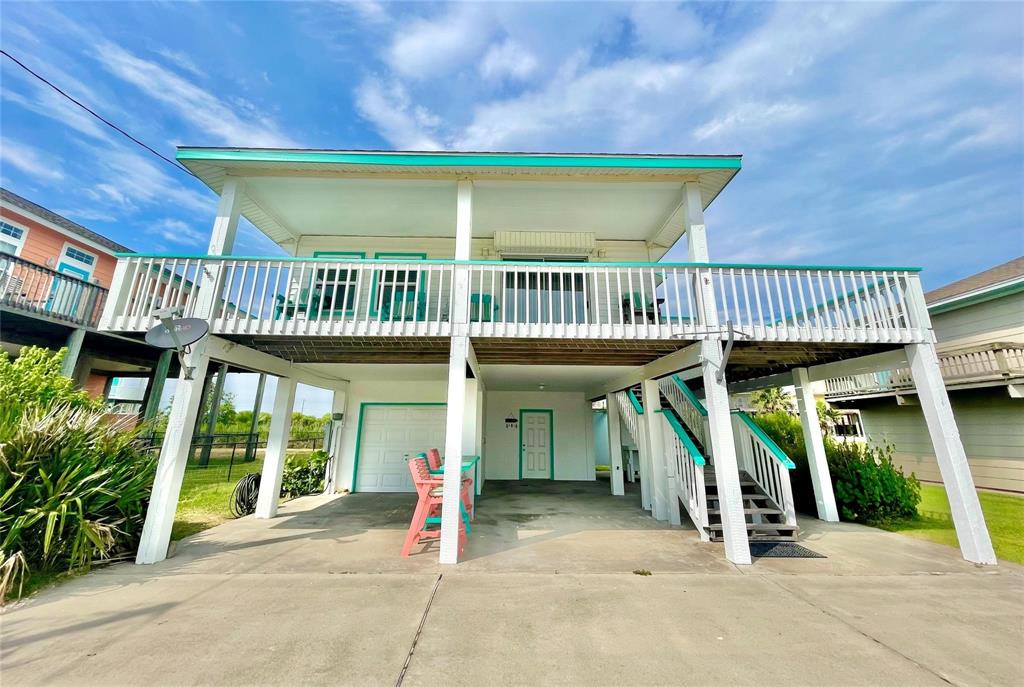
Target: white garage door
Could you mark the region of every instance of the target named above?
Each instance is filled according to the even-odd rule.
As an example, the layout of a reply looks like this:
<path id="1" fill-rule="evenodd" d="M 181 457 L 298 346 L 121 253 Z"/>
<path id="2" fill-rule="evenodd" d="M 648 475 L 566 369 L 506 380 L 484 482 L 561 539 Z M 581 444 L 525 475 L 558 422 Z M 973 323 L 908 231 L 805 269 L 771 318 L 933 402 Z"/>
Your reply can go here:
<path id="1" fill-rule="evenodd" d="M 407 463 L 409 459 L 430 448 L 444 449 L 445 431 L 445 406 L 433 406 L 373 405 L 364 408 L 355 487 L 356 492 L 412 492 L 414 489 Z"/>

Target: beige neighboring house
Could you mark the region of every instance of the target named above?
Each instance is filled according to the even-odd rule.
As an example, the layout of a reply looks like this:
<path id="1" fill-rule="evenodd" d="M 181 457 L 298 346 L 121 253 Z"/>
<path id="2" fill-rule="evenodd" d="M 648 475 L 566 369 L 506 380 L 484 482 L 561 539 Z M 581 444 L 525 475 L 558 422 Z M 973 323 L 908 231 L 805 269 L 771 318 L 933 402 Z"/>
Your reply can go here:
<path id="1" fill-rule="evenodd" d="M 976 485 L 981 488 L 1024 493 L 1024 257 L 1020 257 L 927 293 L 925 297 L 936 337 L 940 364 Z M 833 379 L 827 381 L 826 400 L 842 408 L 857 408 L 869 443 L 893 443 L 899 463 L 925 481 L 941 482 L 938 465 L 908 369 L 895 370 Z"/>

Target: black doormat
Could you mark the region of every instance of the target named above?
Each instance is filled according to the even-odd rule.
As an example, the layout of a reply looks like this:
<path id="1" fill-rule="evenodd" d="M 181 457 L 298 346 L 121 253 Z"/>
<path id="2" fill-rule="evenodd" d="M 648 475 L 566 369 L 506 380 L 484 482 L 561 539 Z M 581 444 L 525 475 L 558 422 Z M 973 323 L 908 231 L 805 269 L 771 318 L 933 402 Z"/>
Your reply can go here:
<path id="1" fill-rule="evenodd" d="M 813 551 L 799 544 L 787 542 L 751 542 L 749 545 L 751 556 L 757 558 L 826 558 L 826 556 Z"/>

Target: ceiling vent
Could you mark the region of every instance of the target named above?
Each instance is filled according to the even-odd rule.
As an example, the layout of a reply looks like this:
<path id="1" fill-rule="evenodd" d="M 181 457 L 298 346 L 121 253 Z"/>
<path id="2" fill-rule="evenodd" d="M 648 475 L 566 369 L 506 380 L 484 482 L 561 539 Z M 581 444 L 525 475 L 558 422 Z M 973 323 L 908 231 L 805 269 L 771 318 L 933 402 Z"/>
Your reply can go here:
<path id="1" fill-rule="evenodd" d="M 589 232 L 539 232 L 517 231 L 495 231 L 494 236 L 494 247 L 499 254 L 512 255 L 545 255 L 588 256 L 594 252 L 596 244 L 595 235 Z"/>

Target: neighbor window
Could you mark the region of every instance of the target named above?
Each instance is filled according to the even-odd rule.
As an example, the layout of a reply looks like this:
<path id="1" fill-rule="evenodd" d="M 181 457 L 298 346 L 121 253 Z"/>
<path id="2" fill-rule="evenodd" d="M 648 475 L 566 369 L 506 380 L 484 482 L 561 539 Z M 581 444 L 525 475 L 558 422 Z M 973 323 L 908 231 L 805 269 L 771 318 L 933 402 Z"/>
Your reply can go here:
<path id="1" fill-rule="evenodd" d="M 0 253 L 4 253 L 18 256 L 25 242 L 26 230 L 8 223 L 4 221 L 0 221 Z"/>

